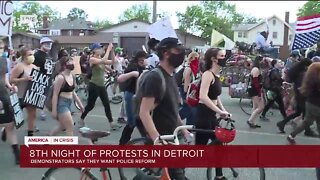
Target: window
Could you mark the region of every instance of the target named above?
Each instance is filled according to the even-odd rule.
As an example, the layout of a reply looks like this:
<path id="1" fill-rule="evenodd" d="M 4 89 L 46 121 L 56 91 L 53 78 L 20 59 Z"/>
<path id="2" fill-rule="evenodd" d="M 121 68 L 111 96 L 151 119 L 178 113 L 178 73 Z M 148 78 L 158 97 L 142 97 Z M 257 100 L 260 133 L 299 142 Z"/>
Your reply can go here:
<path id="1" fill-rule="evenodd" d="M 276 33 L 278 32 L 273 32 L 272 37 L 273 39 L 277 39 L 278 34 Z"/>
<path id="2" fill-rule="evenodd" d="M 238 32 L 238 38 L 242 38 L 242 32 Z"/>
<path id="3" fill-rule="evenodd" d="M 247 32 L 243 32 L 243 38 L 247 38 Z"/>
<path id="4" fill-rule="evenodd" d="M 72 36 L 72 30 L 69 30 L 69 36 Z"/>
<path id="5" fill-rule="evenodd" d="M 276 25 L 276 19 L 273 19 L 273 25 Z"/>
<path id="6" fill-rule="evenodd" d="M 50 35 L 53 36 L 60 36 L 61 33 L 60 30 L 50 30 Z"/>
<path id="7" fill-rule="evenodd" d="M 139 27 L 136 25 L 134 25 L 135 30 L 137 28 Z"/>
<path id="8" fill-rule="evenodd" d="M 292 33 L 290 36 L 289 34 L 289 41 L 291 41 L 293 37 Z"/>

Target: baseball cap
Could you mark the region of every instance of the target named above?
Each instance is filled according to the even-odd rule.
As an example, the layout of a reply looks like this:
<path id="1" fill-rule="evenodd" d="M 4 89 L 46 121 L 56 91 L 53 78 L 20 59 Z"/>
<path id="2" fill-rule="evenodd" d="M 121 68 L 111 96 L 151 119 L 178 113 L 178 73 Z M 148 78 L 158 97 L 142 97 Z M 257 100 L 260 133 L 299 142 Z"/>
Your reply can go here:
<path id="1" fill-rule="evenodd" d="M 102 48 L 103 46 L 99 43 L 94 43 L 89 46 L 89 47 L 91 51 L 97 49 L 98 48 Z"/>
<path id="2" fill-rule="evenodd" d="M 117 47 L 116 49 L 115 47 L 115 52 L 118 53 L 120 53 L 123 49 L 124 48 Z"/>
<path id="3" fill-rule="evenodd" d="M 48 42 L 52 43 L 54 41 L 49 38 L 47 37 L 42 37 L 40 40 L 40 44 Z"/>
<path id="4" fill-rule="evenodd" d="M 169 38 L 166 38 L 160 41 L 159 45 L 158 43 L 158 48 L 163 49 L 163 48 L 165 49 L 169 49 L 177 47 L 182 45 L 177 38 L 167 37 Z"/>

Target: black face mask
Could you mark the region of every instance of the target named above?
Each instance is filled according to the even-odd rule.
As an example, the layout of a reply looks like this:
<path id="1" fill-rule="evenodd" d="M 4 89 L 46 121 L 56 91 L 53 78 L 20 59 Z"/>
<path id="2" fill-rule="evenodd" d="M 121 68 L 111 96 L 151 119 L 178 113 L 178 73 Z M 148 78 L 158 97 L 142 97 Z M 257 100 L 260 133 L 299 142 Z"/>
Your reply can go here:
<path id="1" fill-rule="evenodd" d="M 170 67 L 171 66 L 175 68 L 179 67 L 183 62 L 184 60 L 185 55 L 183 51 L 182 53 L 178 54 L 171 53 L 171 54 L 168 60 L 169 60 Z"/>
<path id="2" fill-rule="evenodd" d="M 226 63 L 227 59 L 225 58 L 221 59 L 218 59 L 218 63 L 217 64 L 221 67 L 225 67 L 226 65 Z"/>
<path id="3" fill-rule="evenodd" d="M 73 69 L 74 71 L 75 66 L 74 68 L 74 64 L 69 64 L 65 66 L 67 67 L 66 68 L 72 71 Z"/>

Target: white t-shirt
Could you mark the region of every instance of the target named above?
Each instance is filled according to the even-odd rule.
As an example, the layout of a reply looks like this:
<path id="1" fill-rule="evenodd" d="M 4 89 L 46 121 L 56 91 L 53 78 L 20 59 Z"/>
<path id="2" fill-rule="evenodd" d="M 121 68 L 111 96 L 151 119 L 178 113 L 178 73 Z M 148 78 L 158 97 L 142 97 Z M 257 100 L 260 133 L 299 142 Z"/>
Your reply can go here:
<path id="1" fill-rule="evenodd" d="M 152 68 L 155 68 L 159 63 L 159 58 L 155 53 L 151 53 L 151 55 L 147 60 L 147 65 Z"/>
<path id="2" fill-rule="evenodd" d="M 114 70 L 119 71 L 117 72 L 122 73 L 123 69 L 122 71 L 122 66 L 121 57 L 116 57 L 113 65 Z"/>

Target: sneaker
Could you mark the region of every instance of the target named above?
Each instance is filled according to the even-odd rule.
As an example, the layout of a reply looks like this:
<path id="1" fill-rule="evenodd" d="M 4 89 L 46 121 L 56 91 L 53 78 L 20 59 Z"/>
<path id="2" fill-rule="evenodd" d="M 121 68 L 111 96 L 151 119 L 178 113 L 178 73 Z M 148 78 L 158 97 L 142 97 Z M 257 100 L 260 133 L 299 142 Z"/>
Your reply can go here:
<path id="1" fill-rule="evenodd" d="M 78 121 L 79 128 L 85 127 L 85 123 L 84 120 L 81 119 L 79 120 Z"/>
<path id="2" fill-rule="evenodd" d="M 269 121 L 269 119 L 264 116 L 260 116 L 260 120 L 267 121 Z"/>
<path id="3" fill-rule="evenodd" d="M 34 130 L 34 132 L 39 132 L 40 131 L 39 128 L 35 127 Z"/>
<path id="4" fill-rule="evenodd" d="M 280 121 L 276 124 L 280 132 L 281 133 L 285 133 L 284 129 L 285 127 L 282 122 L 283 121 Z"/>
<path id="5" fill-rule="evenodd" d="M 4 143 L 5 142 L 7 138 L 6 137 L 6 132 L 4 126 L 1 131 L 1 139 Z"/>
<path id="6" fill-rule="evenodd" d="M 248 124 L 250 128 L 261 128 L 261 126 L 256 124 L 254 124 L 249 121 L 247 121 L 247 125 Z"/>
<path id="7" fill-rule="evenodd" d="M 215 176 L 214 180 L 226 180 L 228 179 L 224 176 L 222 177 L 218 177 L 220 178 L 216 177 Z"/>
<path id="8" fill-rule="evenodd" d="M 109 124 L 111 125 L 110 126 L 112 130 L 117 130 L 121 128 L 122 126 L 121 125 L 114 122 L 113 122 Z"/>
<path id="9" fill-rule="evenodd" d="M 40 115 L 40 119 L 44 121 L 45 119 L 46 121 L 46 115 L 44 111 L 41 111 Z"/>
<path id="10" fill-rule="evenodd" d="M 128 122 L 124 119 L 126 118 L 119 117 L 118 119 L 118 123 L 122 124 L 126 124 Z"/>
<path id="11" fill-rule="evenodd" d="M 287 137 L 288 142 L 292 145 L 295 145 L 296 143 L 295 139 L 290 135 L 288 136 Z"/>

